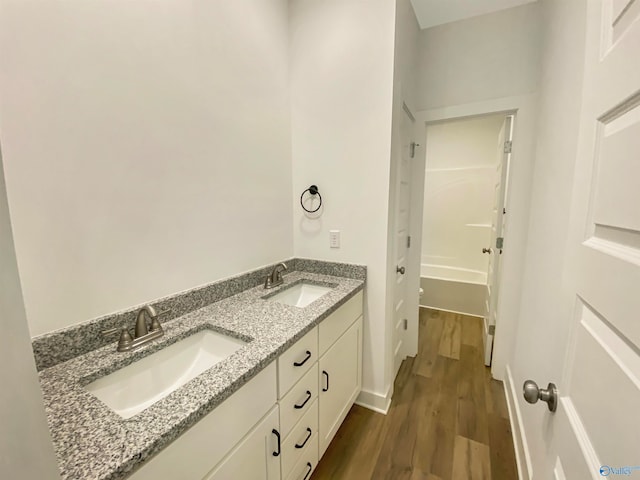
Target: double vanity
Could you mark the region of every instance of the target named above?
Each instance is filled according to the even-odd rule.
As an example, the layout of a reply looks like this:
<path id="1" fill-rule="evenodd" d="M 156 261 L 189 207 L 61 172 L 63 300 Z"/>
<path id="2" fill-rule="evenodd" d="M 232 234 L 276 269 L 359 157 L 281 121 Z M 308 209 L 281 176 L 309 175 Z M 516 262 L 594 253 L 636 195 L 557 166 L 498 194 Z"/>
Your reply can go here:
<path id="1" fill-rule="evenodd" d="M 261 284 L 162 322 L 163 335 L 131 351 L 117 352 L 117 341 L 41 370 L 40 374 L 47 414 L 63 479 L 145 479 L 178 478 L 182 480 L 263 479 L 301 480 L 309 478 L 359 393 L 361 388 L 364 268 L 357 275 L 339 276 L 354 269 L 332 271 L 329 264 L 285 274 L 281 285 L 267 289 Z"/>

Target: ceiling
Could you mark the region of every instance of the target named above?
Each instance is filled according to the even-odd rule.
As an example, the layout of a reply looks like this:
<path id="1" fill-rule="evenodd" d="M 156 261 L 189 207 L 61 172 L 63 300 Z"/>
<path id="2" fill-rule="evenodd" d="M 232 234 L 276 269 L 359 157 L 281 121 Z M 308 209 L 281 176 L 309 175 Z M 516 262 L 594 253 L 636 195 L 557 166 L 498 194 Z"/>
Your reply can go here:
<path id="1" fill-rule="evenodd" d="M 418 21 L 422 29 L 489 13 L 533 2 L 537 0 L 411 0 Z"/>

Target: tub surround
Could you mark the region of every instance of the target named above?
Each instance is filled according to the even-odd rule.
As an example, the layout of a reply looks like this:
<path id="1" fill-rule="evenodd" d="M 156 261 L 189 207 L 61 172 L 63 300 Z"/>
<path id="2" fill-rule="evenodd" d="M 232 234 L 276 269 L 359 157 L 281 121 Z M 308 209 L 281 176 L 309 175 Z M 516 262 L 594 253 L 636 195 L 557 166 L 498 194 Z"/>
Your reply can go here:
<path id="1" fill-rule="evenodd" d="M 100 332 L 124 325 L 133 326 L 137 312 L 143 305 L 139 305 L 124 310 L 106 315 L 78 324 L 32 338 L 32 344 L 37 370 L 45 369 L 113 343 L 118 337 L 106 337 Z M 158 312 L 168 310 L 170 311 L 159 319 L 163 324 L 171 320 L 261 284 L 262 284 L 278 262 L 251 271 L 145 303 L 154 307 Z M 366 276 L 366 267 L 359 265 L 319 261 L 311 259 L 293 258 L 284 260 L 291 272 L 300 271 L 357 279 L 364 281 Z"/>
<path id="2" fill-rule="evenodd" d="M 326 285 L 335 285 L 334 289 L 305 308 L 298 308 L 263 299 L 267 292 L 259 285 L 205 306 L 195 309 L 163 323 L 165 336 L 133 352 L 117 353 L 115 338 L 106 346 L 42 370 L 40 377 L 49 424 L 63 479 L 90 479 L 111 480 L 124 478 L 142 462 L 159 451 L 236 391 L 305 334 L 364 287 L 365 267 L 353 266 L 339 269 L 340 273 L 350 272 L 361 279 L 300 271 L 294 271 L 284 276 L 284 285 L 269 291 L 269 295 L 302 281 Z M 82 387 L 88 383 L 204 328 L 209 328 L 249 342 L 231 356 L 132 418 L 125 421 Z M 317 270 L 332 272 L 330 264 L 321 265 L 305 260 Z M 241 281 L 239 276 L 222 282 L 232 282 L 222 290 L 228 291 Z M 160 305 L 169 300 L 164 299 L 153 305 Z"/>

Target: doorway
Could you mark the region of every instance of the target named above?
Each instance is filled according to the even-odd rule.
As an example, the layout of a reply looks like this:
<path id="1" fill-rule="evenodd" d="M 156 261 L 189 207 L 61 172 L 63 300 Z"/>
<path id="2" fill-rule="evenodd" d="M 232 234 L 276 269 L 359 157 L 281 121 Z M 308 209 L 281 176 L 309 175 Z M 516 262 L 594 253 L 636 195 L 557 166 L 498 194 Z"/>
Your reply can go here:
<path id="1" fill-rule="evenodd" d="M 424 174 L 422 237 L 420 264 L 421 307 L 462 315 L 483 318 L 484 364 L 490 366 L 495 328 L 498 316 L 497 310 L 500 280 L 500 259 L 504 248 L 508 176 L 510 163 L 514 114 L 510 113 L 496 113 L 430 123 L 426 124 L 426 158 Z"/>

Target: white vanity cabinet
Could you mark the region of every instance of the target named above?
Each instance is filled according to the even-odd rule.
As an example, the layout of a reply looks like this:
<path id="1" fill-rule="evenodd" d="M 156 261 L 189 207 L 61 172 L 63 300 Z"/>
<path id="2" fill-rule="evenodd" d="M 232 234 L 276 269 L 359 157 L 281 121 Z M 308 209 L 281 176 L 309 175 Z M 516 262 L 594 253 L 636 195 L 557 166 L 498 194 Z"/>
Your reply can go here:
<path id="1" fill-rule="evenodd" d="M 206 480 L 229 480 L 240 479 L 263 480 L 276 480 L 281 478 L 280 471 L 280 458 L 282 446 L 277 444 L 273 437 L 278 427 L 278 409 L 275 405 L 268 415 L 252 430 L 206 478 Z"/>
<path id="2" fill-rule="evenodd" d="M 280 423 L 285 440 L 281 462 L 283 480 L 304 480 L 308 479 L 349 411 L 361 389 L 362 328 L 363 294 L 359 292 L 295 344 L 278 359 Z"/>
<path id="3" fill-rule="evenodd" d="M 361 390 L 362 370 L 362 338 L 363 330 L 362 307 L 362 293 L 359 293 L 319 325 L 319 342 L 320 348 L 319 371 L 319 458 L 323 455 Z"/>
<path id="4" fill-rule="evenodd" d="M 172 478 L 185 480 L 308 480 L 360 391 L 362 364 L 362 311 L 363 293 L 359 292 L 322 322 L 305 335 L 254 378 L 132 474 L 128 480 L 155 480 Z"/>
<path id="5" fill-rule="evenodd" d="M 278 416 L 276 363 L 273 362 L 241 388 L 132 474 L 128 480 L 150 480 L 173 479 L 185 480 L 222 479 L 264 479 L 275 480 L 280 479 L 280 455 L 274 457 L 273 452 L 278 453 L 279 415 Z M 258 470 L 249 470 L 246 477 L 232 475 L 226 476 L 235 466 L 252 467 L 243 463 L 255 463 Z"/>
<path id="6" fill-rule="evenodd" d="M 284 480 L 291 478 L 302 480 L 306 472 L 311 472 L 317 464 L 318 454 L 317 446 L 318 440 L 318 363 L 318 328 L 315 327 L 280 356 L 278 360 L 278 368 L 280 425 L 283 438 L 283 451 L 281 461 L 281 473 Z M 306 470 L 298 465 L 302 462 Z M 308 462 L 312 467 L 305 467 Z M 299 470 L 302 475 L 297 475 Z"/>

